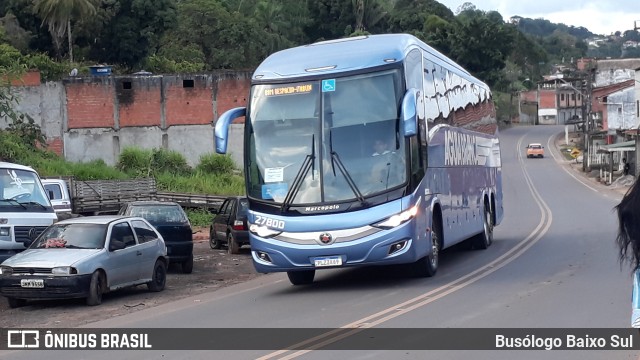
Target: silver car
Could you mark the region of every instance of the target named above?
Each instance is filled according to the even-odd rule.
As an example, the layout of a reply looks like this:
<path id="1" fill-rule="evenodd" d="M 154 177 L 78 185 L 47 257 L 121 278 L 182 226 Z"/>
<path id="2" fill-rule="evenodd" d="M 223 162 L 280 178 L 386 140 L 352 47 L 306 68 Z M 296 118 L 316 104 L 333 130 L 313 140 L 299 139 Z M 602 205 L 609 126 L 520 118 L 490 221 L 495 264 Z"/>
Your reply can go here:
<path id="1" fill-rule="evenodd" d="M 50 226 L 24 251 L 4 261 L 0 266 L 0 295 L 7 297 L 10 307 L 14 308 L 25 305 L 27 299 L 86 298 L 86 303 L 91 306 L 100 304 L 104 293 L 121 288 L 143 284 L 147 285 L 150 291 L 162 291 L 165 286 L 168 260 L 166 247 L 162 236 L 144 219 L 140 217 L 108 216 L 93 216 L 64 220 Z"/>

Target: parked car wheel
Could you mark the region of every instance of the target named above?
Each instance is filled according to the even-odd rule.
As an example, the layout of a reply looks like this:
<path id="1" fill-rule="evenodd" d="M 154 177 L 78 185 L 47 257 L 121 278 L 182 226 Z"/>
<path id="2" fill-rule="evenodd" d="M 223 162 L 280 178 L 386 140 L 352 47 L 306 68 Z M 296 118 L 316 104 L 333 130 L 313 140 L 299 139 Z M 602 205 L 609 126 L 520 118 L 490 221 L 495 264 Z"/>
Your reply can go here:
<path id="1" fill-rule="evenodd" d="M 89 295 L 86 299 L 86 304 L 89 306 L 93 306 L 100 305 L 102 300 L 102 296 L 105 291 L 105 287 L 106 283 L 104 276 L 101 271 L 95 271 L 92 275 L 90 284 L 89 289 Z"/>
<path id="2" fill-rule="evenodd" d="M 162 260 L 156 260 L 154 268 L 152 280 L 149 282 L 147 284 L 148 289 L 153 292 L 159 292 L 163 290 L 165 286 L 166 282 L 166 272 L 167 274 L 166 265 Z"/>
<path id="3" fill-rule="evenodd" d="M 192 273 L 193 269 L 193 263 L 194 259 L 192 254 L 187 260 L 181 263 L 182 271 L 184 273 L 188 274 Z"/>
<path id="4" fill-rule="evenodd" d="M 8 300 L 8 304 L 10 308 L 15 308 L 22 307 L 26 305 L 26 300 L 24 299 L 20 299 L 8 297 L 7 300 Z"/>
<path id="5" fill-rule="evenodd" d="M 228 233 L 227 236 L 227 241 L 228 253 L 231 254 L 238 254 L 240 251 L 240 246 L 236 240 L 234 238 L 232 233 Z"/>
<path id="6" fill-rule="evenodd" d="M 209 244 L 211 248 L 212 249 L 216 250 L 221 248 L 222 246 L 222 242 L 216 238 L 214 229 L 212 228 L 211 227 L 209 234 Z"/>

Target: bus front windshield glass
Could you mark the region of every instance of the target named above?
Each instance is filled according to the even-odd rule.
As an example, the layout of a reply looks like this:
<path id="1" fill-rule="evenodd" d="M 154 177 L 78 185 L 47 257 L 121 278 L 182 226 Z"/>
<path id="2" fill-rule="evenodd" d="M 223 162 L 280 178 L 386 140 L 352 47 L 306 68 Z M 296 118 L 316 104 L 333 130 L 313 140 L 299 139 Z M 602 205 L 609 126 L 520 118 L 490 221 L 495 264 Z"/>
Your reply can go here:
<path id="1" fill-rule="evenodd" d="M 38 211 L 36 210 L 46 211 L 51 210 L 51 205 L 38 177 L 35 172 L 15 169 L 0 168 L 0 212 L 15 211 Z"/>
<path id="2" fill-rule="evenodd" d="M 399 107 L 403 94 L 400 70 L 389 70 L 379 72 L 300 83 L 269 85 L 255 85 L 252 89 L 252 96 L 248 118 L 250 125 L 248 136 L 247 169 L 250 196 L 279 204 L 296 205 L 354 201 L 395 188 L 406 183 L 406 160 L 404 139 L 399 132 Z"/>

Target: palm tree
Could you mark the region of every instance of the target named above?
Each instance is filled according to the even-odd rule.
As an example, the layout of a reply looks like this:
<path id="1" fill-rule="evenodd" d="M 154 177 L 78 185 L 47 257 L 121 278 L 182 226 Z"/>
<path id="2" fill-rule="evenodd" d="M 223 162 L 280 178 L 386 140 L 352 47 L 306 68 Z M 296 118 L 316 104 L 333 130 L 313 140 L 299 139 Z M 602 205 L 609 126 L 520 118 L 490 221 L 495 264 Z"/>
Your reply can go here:
<path id="1" fill-rule="evenodd" d="M 355 20 L 354 32 L 360 33 L 367 32 L 367 29 L 373 27 L 389 13 L 388 8 L 393 4 L 379 0 L 352 0 L 352 4 Z"/>
<path id="2" fill-rule="evenodd" d="M 69 55 L 70 61 L 73 62 L 71 22 L 71 18 L 81 18 L 92 15 L 96 13 L 96 4 L 98 0 L 35 0 L 34 10 L 42 19 L 42 26 L 46 23 L 51 34 L 57 51 L 60 55 L 63 39 L 66 32 L 68 37 Z"/>

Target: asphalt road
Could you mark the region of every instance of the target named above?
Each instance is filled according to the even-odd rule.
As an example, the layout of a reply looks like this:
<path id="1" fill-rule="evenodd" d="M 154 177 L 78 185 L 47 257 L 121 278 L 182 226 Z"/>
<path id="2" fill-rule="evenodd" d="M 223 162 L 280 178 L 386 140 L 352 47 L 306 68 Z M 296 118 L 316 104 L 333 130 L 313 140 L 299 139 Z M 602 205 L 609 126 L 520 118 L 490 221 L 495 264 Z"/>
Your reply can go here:
<path id="1" fill-rule="evenodd" d="M 271 274 L 248 282 L 119 317 L 87 325 L 91 328 L 177 328 L 203 328 L 198 336 L 213 343 L 221 341 L 210 328 L 333 328 L 348 327 L 369 328 L 517 328 L 522 329 L 547 328 L 628 328 L 630 320 L 631 281 L 629 269 L 619 266 L 614 240 L 616 231 L 614 207 L 621 197 L 621 193 L 594 186 L 574 175 L 552 147 L 563 126 L 514 127 L 501 133 L 505 211 L 504 221 L 496 230 L 493 245 L 487 250 L 470 251 L 453 249 L 443 254 L 438 275 L 428 279 L 406 278 L 400 268 L 379 268 L 332 270 L 317 273 L 314 285 L 293 287 L 284 274 Z M 299 351 L 191 351 L 47 352 L 46 357 L 52 359 L 88 358 L 94 359 L 127 358 L 218 359 L 278 358 L 329 359 L 339 358 L 360 359 L 543 359 L 637 359 L 638 351 L 590 351 L 449 351 L 405 350 Z M 545 145 L 547 156 L 542 159 L 526 159 L 523 148 L 530 142 L 539 142 Z M 25 359 L 38 357 L 40 352 L 0 352 L 0 358 Z M 397 342 L 406 332 L 398 332 L 380 341 Z M 250 344 L 253 337 L 265 334 L 248 332 L 243 340 Z M 321 337 L 328 343 L 339 341 L 334 334 Z M 473 341 L 460 334 L 459 342 Z"/>

